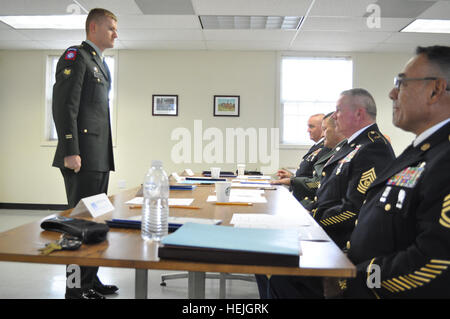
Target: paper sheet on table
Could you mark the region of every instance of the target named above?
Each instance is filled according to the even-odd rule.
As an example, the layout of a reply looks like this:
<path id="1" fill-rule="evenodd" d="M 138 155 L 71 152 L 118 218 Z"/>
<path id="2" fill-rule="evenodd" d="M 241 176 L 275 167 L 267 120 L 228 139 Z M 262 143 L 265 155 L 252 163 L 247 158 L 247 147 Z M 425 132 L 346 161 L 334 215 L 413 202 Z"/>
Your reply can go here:
<path id="1" fill-rule="evenodd" d="M 320 227 L 312 225 L 310 219 L 306 216 L 299 215 L 297 216 L 285 216 L 262 214 L 233 214 L 230 224 L 234 224 L 234 227 L 249 228 L 283 229 L 291 229 L 293 228 L 299 230 L 299 240 L 308 241 L 329 241 L 329 238 L 324 230 Z"/>
<path id="2" fill-rule="evenodd" d="M 245 184 L 232 182 L 231 187 L 234 188 L 249 188 L 268 189 L 274 189 L 274 185 L 272 185 L 268 183 L 260 184 L 261 183 L 251 184 Z"/>
<path id="3" fill-rule="evenodd" d="M 194 200 L 195 199 L 189 198 L 169 198 L 169 206 L 172 205 L 178 205 L 187 206 L 191 205 Z M 124 204 L 133 205 L 142 205 L 143 203 L 143 197 L 136 197 L 131 200 L 128 201 Z"/>
<path id="4" fill-rule="evenodd" d="M 243 176 L 238 176 L 237 179 L 240 180 L 270 180 L 271 178 L 271 176 L 253 175 L 247 175 Z"/>
<path id="5" fill-rule="evenodd" d="M 229 200 L 229 202 L 233 202 L 252 203 L 267 203 L 267 199 L 265 197 L 261 196 L 242 196 L 230 195 Z M 207 197 L 207 202 L 215 202 L 217 201 L 217 197 L 215 195 L 211 195 Z"/>
<path id="6" fill-rule="evenodd" d="M 262 228 L 272 228 L 277 229 L 296 228 L 302 226 L 307 226 L 311 225 L 311 220 L 306 216 L 300 214 L 293 216 L 286 216 L 263 214 L 242 214 L 234 213 L 230 222 L 237 227 Z"/>

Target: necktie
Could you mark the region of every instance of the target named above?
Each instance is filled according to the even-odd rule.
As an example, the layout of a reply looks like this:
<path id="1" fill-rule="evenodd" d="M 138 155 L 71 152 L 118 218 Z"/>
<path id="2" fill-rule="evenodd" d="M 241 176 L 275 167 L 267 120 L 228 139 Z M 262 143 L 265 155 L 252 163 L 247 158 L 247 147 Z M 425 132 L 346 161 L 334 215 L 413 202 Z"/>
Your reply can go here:
<path id="1" fill-rule="evenodd" d="M 111 76 L 109 68 L 106 62 L 106 60 L 104 57 L 102 58 L 103 64 L 104 66 L 108 76 L 108 81 L 111 82 Z"/>

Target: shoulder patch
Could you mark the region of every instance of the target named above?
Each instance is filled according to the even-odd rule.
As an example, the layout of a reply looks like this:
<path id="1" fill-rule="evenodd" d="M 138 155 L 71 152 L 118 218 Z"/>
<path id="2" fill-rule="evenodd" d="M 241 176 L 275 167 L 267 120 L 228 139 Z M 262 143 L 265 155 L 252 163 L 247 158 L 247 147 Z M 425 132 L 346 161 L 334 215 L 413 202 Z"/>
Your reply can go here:
<path id="1" fill-rule="evenodd" d="M 77 56 L 78 50 L 77 48 L 69 48 L 66 52 L 64 58 L 66 60 L 70 60 L 74 61 L 75 60 Z"/>

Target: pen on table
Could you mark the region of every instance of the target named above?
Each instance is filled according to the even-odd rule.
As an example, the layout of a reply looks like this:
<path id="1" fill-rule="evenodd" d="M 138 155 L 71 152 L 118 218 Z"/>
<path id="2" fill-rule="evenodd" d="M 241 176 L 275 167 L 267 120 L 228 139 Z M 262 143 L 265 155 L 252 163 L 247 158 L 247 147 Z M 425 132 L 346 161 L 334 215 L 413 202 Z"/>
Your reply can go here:
<path id="1" fill-rule="evenodd" d="M 233 202 L 217 202 L 214 204 L 219 205 L 223 205 L 240 206 L 252 206 L 253 204 L 254 203 L 249 203 Z"/>
<path id="2" fill-rule="evenodd" d="M 192 209 L 200 209 L 200 207 L 196 206 L 180 205 L 169 205 L 169 208 L 175 208 Z M 142 205 L 133 205 L 128 207 L 130 208 L 128 209 L 141 209 L 142 207 Z"/>

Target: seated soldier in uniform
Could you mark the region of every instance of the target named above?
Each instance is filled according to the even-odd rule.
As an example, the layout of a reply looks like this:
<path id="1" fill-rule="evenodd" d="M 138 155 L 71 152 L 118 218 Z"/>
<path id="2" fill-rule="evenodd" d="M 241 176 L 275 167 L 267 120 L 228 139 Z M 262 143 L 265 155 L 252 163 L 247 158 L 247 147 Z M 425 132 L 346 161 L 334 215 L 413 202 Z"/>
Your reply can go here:
<path id="1" fill-rule="evenodd" d="M 308 151 L 303 157 L 295 174 L 298 177 L 312 177 L 313 171 L 313 167 L 318 158 L 319 152 L 321 152 L 324 146 L 323 142 L 322 121 L 324 114 L 315 114 L 310 117 L 308 121 L 308 131 L 311 140 L 315 142 L 315 143 Z M 282 169 L 277 171 L 277 175 L 280 179 L 279 180 L 271 181 L 271 184 L 275 184 L 290 185 L 290 179 L 294 174 L 286 170 Z"/>
<path id="2" fill-rule="evenodd" d="M 357 268 L 357 276 L 353 279 L 343 280 L 336 287 L 345 297 L 356 298 L 450 298 L 450 47 L 442 46 L 418 47 L 415 56 L 407 63 L 403 71 L 395 78 L 395 85 L 389 95 L 393 102 L 393 124 L 406 131 L 414 133 L 416 137 L 412 144 L 394 161 L 386 164 L 385 168 L 367 190 L 366 202 L 361 208 L 357 224 L 350 238 L 348 256 Z M 327 293 L 332 294 L 331 288 Z"/>
<path id="3" fill-rule="evenodd" d="M 333 118 L 336 122 L 336 128 L 338 132 L 347 138 L 347 142 L 330 158 L 324 166 L 322 172 L 321 186 L 317 191 L 317 198 L 313 204 L 313 216 L 324 229 L 333 241 L 341 248 L 345 248 L 345 244 L 349 239 L 361 206 L 362 206 L 367 188 L 388 163 L 394 160 L 395 156 L 390 144 L 379 130 L 376 122 L 376 104 L 371 94 L 363 89 L 357 88 L 342 92 L 338 100 Z M 275 276 L 267 277 L 262 275 L 256 275 L 257 283 L 261 298 L 323 298 L 322 277 Z"/>
<path id="4" fill-rule="evenodd" d="M 339 150 L 345 141 L 345 137 L 343 135 L 336 131 L 336 126 L 335 121 L 332 116 L 333 111 L 325 116 L 322 122 L 322 129 L 324 136 L 324 147 L 329 150 L 319 157 L 314 165 L 313 177 L 291 177 L 291 185 L 293 194 L 302 205 L 306 207 L 312 203 L 312 201 L 316 194 L 316 190 L 320 187 L 320 180 L 322 176 L 322 171 L 324 166 L 327 162 L 334 154 L 335 152 Z"/>

